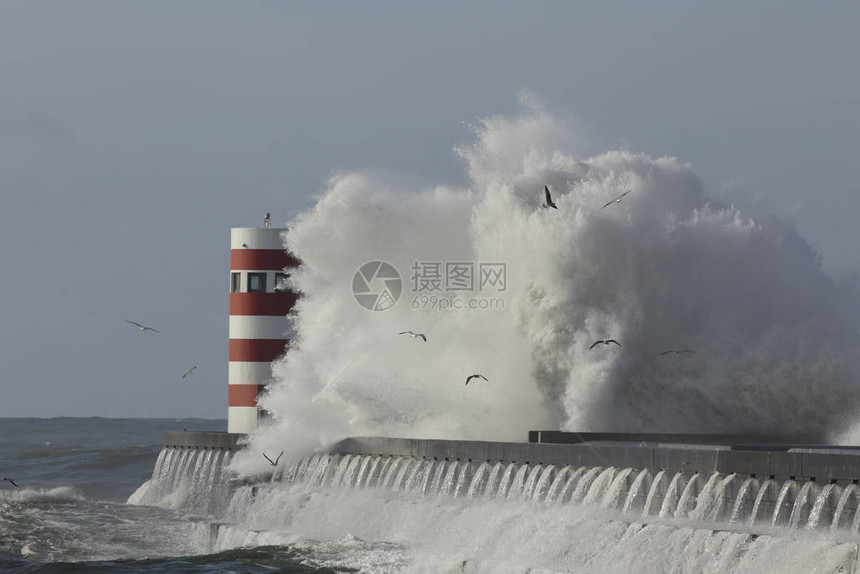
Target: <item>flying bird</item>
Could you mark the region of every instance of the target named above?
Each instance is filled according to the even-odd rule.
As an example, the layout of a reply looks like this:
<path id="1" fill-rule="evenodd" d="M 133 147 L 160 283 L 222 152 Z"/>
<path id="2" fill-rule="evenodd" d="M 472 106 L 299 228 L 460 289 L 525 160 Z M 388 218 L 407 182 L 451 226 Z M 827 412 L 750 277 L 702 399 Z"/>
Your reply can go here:
<path id="1" fill-rule="evenodd" d="M 20 487 L 11 479 L 3 476 L 2 481 L 6 481 L 10 482 L 13 486 L 18 487 Z"/>
<path id="2" fill-rule="evenodd" d="M 197 365 L 193 366 L 182 374 L 182 378 L 186 378 L 189 375 L 193 373 L 196 369 L 197 367 L 195 366 Z"/>
<path id="3" fill-rule="evenodd" d="M 678 350 L 668 350 L 661 353 L 660 352 L 661 357 L 663 355 L 674 354 L 676 355 L 684 353 L 694 353 L 695 351 L 688 349 L 682 349 Z"/>
<path id="4" fill-rule="evenodd" d="M 282 451 L 277 457 L 274 462 L 264 453 L 261 453 L 272 466 L 277 466 L 277 464 L 281 457 L 284 453 L 284 451 Z"/>
<path id="5" fill-rule="evenodd" d="M 480 378 L 486 381 L 488 381 L 488 379 L 482 375 L 480 374 L 472 374 L 466 378 L 466 380 L 465 384 L 468 385 L 471 379 L 476 378 Z"/>
<path id="6" fill-rule="evenodd" d="M 403 331 L 405 332 L 400 332 L 399 335 L 408 334 L 412 338 L 421 338 L 425 343 L 427 339 L 425 335 L 421 333 L 415 333 L 411 331 Z"/>
<path id="7" fill-rule="evenodd" d="M 150 327 L 142 325 L 136 322 L 128 320 L 124 321 L 131 324 L 132 324 L 138 327 L 140 331 L 152 331 L 158 333 L 160 333 L 160 331 Z"/>
<path id="8" fill-rule="evenodd" d="M 631 188 L 614 199 L 608 202 L 601 207 L 601 209 L 602 209 L 614 203 L 620 203 L 621 200 L 628 194 L 633 190 Z"/>
<path id="9" fill-rule="evenodd" d="M 588 348 L 591 349 L 600 344 L 608 345 L 613 343 L 623 348 L 623 345 L 617 341 L 613 339 L 608 339 L 604 340 L 597 340 Z"/>
<path id="10" fill-rule="evenodd" d="M 542 205 L 542 207 L 547 208 L 551 207 L 557 209 L 557 205 L 553 202 L 548 186 L 545 185 L 545 197 L 546 203 Z"/>

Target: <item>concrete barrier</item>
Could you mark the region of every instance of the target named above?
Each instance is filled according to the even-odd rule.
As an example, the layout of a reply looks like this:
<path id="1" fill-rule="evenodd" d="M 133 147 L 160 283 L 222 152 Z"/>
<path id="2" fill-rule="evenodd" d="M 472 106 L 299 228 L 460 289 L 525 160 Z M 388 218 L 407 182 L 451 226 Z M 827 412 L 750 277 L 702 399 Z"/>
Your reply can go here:
<path id="1" fill-rule="evenodd" d="M 233 450 L 237 450 L 241 448 L 240 439 L 247 435 L 238 433 L 213 432 L 169 431 L 163 432 L 163 446 L 167 447 L 215 449 Z"/>
<path id="2" fill-rule="evenodd" d="M 858 482 L 860 478 L 860 449 L 842 447 L 745 444 L 686 444 L 614 441 L 608 440 L 608 433 L 601 433 L 601 440 L 565 444 L 536 442 L 527 443 L 371 437 L 353 437 L 342 440 L 331 448 L 331 452 L 345 454 L 370 454 L 478 461 L 497 461 L 564 466 L 593 466 L 661 470 L 691 474 L 711 474 L 715 472 L 761 478 L 807 480 L 844 485 Z"/>
<path id="3" fill-rule="evenodd" d="M 501 461 L 522 463 L 650 469 L 694 474 L 716 472 L 763 478 L 809 480 L 825 483 L 856 484 L 860 481 L 860 447 L 806 445 L 770 442 L 757 437 L 726 435 L 632 434 L 606 433 L 562 433 L 555 431 L 530 431 L 530 442 L 471 441 L 377 437 L 353 437 L 342 440 L 331 448 L 332 453 L 373 454 L 479 461 Z M 163 445 L 184 448 L 213 448 L 235 450 L 242 448 L 242 433 L 167 431 L 163 433 Z"/>
<path id="4" fill-rule="evenodd" d="M 536 466 L 589 467 L 598 472 L 609 467 L 632 470 L 623 474 L 623 484 L 617 484 L 621 492 L 632 493 L 630 503 L 637 511 L 662 515 L 663 506 L 681 505 L 677 497 L 684 492 L 684 504 L 691 504 L 707 485 L 719 483 L 718 502 L 713 512 L 716 520 L 730 520 L 750 524 L 804 526 L 851 528 L 860 521 L 860 447 L 793 444 L 779 440 L 760 440 L 756 437 L 740 437 L 729 435 L 655 435 L 604 433 L 575 433 L 575 438 L 553 431 L 535 431 L 530 434 L 531 442 L 509 442 L 370 437 L 350 437 L 335 444 L 328 450 L 336 465 L 343 455 L 361 455 L 468 461 L 473 469 L 485 462 Z M 170 431 L 164 433 L 164 447 L 187 449 L 219 449 L 234 451 L 244 448 L 242 434 Z M 632 482 L 641 476 L 639 485 L 634 490 Z M 690 508 L 678 510 L 685 516 Z"/>

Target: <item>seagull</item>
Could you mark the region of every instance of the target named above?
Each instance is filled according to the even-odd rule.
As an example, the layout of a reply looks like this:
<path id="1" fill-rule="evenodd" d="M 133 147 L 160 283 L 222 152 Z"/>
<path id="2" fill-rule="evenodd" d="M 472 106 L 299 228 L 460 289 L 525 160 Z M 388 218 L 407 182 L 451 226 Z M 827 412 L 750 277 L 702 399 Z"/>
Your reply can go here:
<path id="1" fill-rule="evenodd" d="M 18 487 L 20 487 L 11 479 L 3 476 L 2 481 L 6 481 L 10 482 L 13 486 Z"/>
<path id="2" fill-rule="evenodd" d="M 124 321 L 131 324 L 132 324 L 138 327 L 140 331 L 152 331 L 158 333 L 160 333 L 160 331 L 150 327 L 142 325 L 136 322 L 128 320 Z"/>
<path id="3" fill-rule="evenodd" d="M 408 334 L 412 338 L 421 338 L 425 343 L 427 339 L 425 335 L 421 333 L 415 333 L 411 331 L 403 331 L 405 332 L 400 332 L 399 335 Z"/>
<path id="4" fill-rule="evenodd" d="M 557 205 L 553 202 L 551 196 L 548 186 L 545 185 L 545 195 L 546 203 L 541 206 L 545 208 L 551 207 L 557 209 Z"/>
<path id="5" fill-rule="evenodd" d="M 466 380 L 465 384 L 468 385 L 471 379 L 476 378 L 480 378 L 486 381 L 488 381 L 488 379 L 482 375 L 480 374 L 474 374 L 467 377 Z"/>
<path id="6" fill-rule="evenodd" d="M 590 349 L 594 348 L 596 345 L 601 344 L 608 345 L 612 343 L 613 343 L 623 348 L 623 345 L 617 341 L 613 339 L 607 339 L 605 340 L 598 340 L 593 343 L 589 348 Z"/>
<path id="7" fill-rule="evenodd" d="M 633 190 L 631 188 L 614 199 L 608 202 L 601 207 L 601 209 L 613 204 L 614 203 L 620 203 L 621 200 L 628 194 Z"/>
<path id="8" fill-rule="evenodd" d="M 277 466 L 277 464 L 281 457 L 284 453 L 284 451 L 282 451 L 277 457 L 274 462 L 264 453 L 261 453 L 272 466 Z"/>
<path id="9" fill-rule="evenodd" d="M 663 355 L 674 354 L 676 355 L 684 353 L 694 353 L 695 351 L 688 349 L 683 349 L 679 350 L 668 350 L 661 353 L 660 352 L 661 357 Z"/>
<path id="10" fill-rule="evenodd" d="M 186 378 L 186 377 L 194 372 L 197 367 L 196 366 L 193 366 L 182 374 L 182 378 Z"/>

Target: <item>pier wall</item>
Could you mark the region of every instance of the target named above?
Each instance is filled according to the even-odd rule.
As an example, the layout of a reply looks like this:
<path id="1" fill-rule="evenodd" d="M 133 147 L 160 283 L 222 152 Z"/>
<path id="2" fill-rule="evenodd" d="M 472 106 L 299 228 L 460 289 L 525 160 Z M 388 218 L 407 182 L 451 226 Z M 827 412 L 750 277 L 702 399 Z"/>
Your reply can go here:
<path id="1" fill-rule="evenodd" d="M 239 440 L 247 435 L 239 433 L 212 432 L 171 431 L 165 431 L 163 434 L 163 447 L 190 448 L 205 449 L 238 450 L 242 448 Z"/>
<path id="2" fill-rule="evenodd" d="M 666 435 L 603 433 L 562 433 L 555 431 L 531 431 L 530 442 L 510 442 L 370 437 L 353 437 L 342 440 L 331 447 L 330 452 L 344 454 L 367 454 L 475 461 L 498 461 L 563 466 L 592 466 L 647 469 L 694 474 L 734 474 L 764 479 L 811 481 L 826 484 L 857 484 L 860 480 L 860 447 L 791 444 L 774 437 L 770 442 L 758 437 L 744 437 L 729 435 Z M 238 450 L 242 448 L 241 439 L 247 435 L 238 433 L 167 431 L 163 433 L 163 446 L 185 448 L 208 448 Z"/>
<path id="3" fill-rule="evenodd" d="M 735 474 L 766 479 L 809 481 L 827 484 L 856 484 L 860 479 L 860 447 L 846 447 L 776 444 L 756 444 L 744 441 L 732 444 L 708 444 L 629 441 L 630 435 L 614 435 L 614 440 L 605 432 L 601 440 L 589 440 L 573 443 L 462 441 L 399 438 L 355 437 L 345 439 L 334 445 L 330 451 L 343 454 L 370 454 L 478 461 L 498 461 L 563 466 L 591 466 L 648 469 L 695 474 Z"/>
<path id="4" fill-rule="evenodd" d="M 370 461 L 369 457 L 412 459 L 374 463 L 373 468 L 426 469 L 430 459 L 433 468 L 458 469 L 464 481 L 478 476 L 478 469 L 498 468 L 497 462 L 507 466 L 506 476 L 534 476 L 538 473 L 568 478 L 579 472 L 590 481 L 599 475 L 611 477 L 614 490 L 624 495 L 624 510 L 659 516 L 691 517 L 731 523 L 848 529 L 855 533 L 860 527 L 860 447 L 790 443 L 779 437 L 745 437 L 726 435 L 656 435 L 604 433 L 560 433 L 553 431 L 532 431 L 529 442 L 503 442 L 375 437 L 351 437 L 337 442 L 324 453 L 285 466 L 264 482 L 279 481 L 307 466 L 312 459 L 324 469 L 312 475 L 323 484 L 341 484 L 340 473 L 347 474 L 347 467 L 358 473 L 358 460 Z M 164 432 L 164 444 L 167 451 L 188 452 L 190 456 L 211 456 L 201 449 L 221 450 L 216 456 L 229 456 L 244 447 L 243 433 Z M 395 477 L 390 471 L 384 481 Z"/>

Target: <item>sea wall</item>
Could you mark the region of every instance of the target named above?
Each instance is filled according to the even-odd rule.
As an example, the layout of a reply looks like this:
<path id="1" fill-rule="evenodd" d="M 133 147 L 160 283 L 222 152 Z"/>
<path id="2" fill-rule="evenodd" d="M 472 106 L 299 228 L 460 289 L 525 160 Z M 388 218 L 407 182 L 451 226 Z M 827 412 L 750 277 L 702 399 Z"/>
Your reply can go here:
<path id="1" fill-rule="evenodd" d="M 186 448 L 220 449 L 233 451 L 241 448 L 240 440 L 246 435 L 239 433 L 213 432 L 167 431 L 166 431 L 163 434 L 163 446 L 167 447 Z"/>
<path id="2" fill-rule="evenodd" d="M 694 516 L 688 505 L 721 510 L 705 513 L 715 519 L 796 527 L 830 527 L 856 532 L 860 529 L 860 487 L 860 449 L 851 447 L 794 445 L 772 436 L 773 444 L 763 444 L 760 437 L 685 435 L 626 435 L 603 433 L 561 433 L 533 431 L 529 443 L 365 437 L 352 437 L 335 444 L 329 451 L 336 456 L 376 456 L 438 461 L 457 461 L 470 464 L 503 464 L 515 467 L 526 476 L 534 469 L 590 469 L 591 476 L 600 476 L 604 471 L 615 477 L 614 488 L 625 497 L 625 508 L 645 508 L 648 515 L 660 508 L 659 515 Z"/>
<path id="3" fill-rule="evenodd" d="M 646 516 L 704 519 L 715 522 L 800 528 L 828 528 L 860 533 L 860 447 L 804 445 L 779 437 L 745 437 L 726 435 L 664 435 L 532 431 L 529 442 L 470 441 L 376 437 L 351 437 L 334 444 L 327 452 L 283 464 L 268 478 L 251 486 L 252 494 L 265 484 L 307 482 L 324 487 L 359 488 L 378 487 L 457 496 L 515 497 L 558 504 L 570 501 L 599 504 L 621 511 Z M 184 484 L 181 499 L 211 508 L 214 490 L 238 486 L 221 469 L 237 450 L 243 448 L 242 435 L 222 433 L 165 432 L 163 452 L 148 490 L 176 505 L 176 484 Z"/>
<path id="4" fill-rule="evenodd" d="M 602 432 L 602 440 L 587 440 L 571 444 L 536 442 L 523 443 L 368 437 L 352 437 L 339 442 L 331 448 L 331 452 L 346 454 L 369 454 L 477 461 L 498 461 L 563 466 L 596 466 L 661 470 L 672 472 L 733 474 L 781 480 L 797 480 L 847 485 L 860 481 L 860 447 L 796 446 L 784 444 L 756 444 L 748 442 L 729 444 L 657 443 L 645 441 L 630 442 L 630 435 L 610 435 Z"/>
<path id="5" fill-rule="evenodd" d="M 529 442 L 510 442 L 372 437 L 351 437 L 334 444 L 329 452 L 343 454 L 368 454 L 471 461 L 511 462 L 563 466 L 593 466 L 649 469 L 675 472 L 732 474 L 781 480 L 800 480 L 831 484 L 857 484 L 860 479 L 860 447 L 805 445 L 779 437 L 719 435 L 588 433 L 569 433 L 554 431 L 530 431 Z M 163 433 L 163 443 L 165 447 L 240 450 L 243 433 L 168 431 Z"/>

